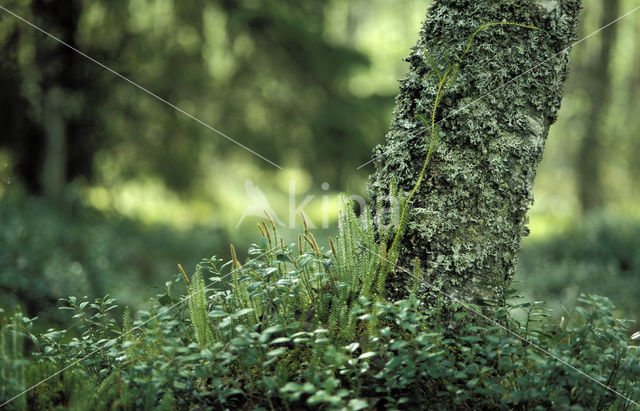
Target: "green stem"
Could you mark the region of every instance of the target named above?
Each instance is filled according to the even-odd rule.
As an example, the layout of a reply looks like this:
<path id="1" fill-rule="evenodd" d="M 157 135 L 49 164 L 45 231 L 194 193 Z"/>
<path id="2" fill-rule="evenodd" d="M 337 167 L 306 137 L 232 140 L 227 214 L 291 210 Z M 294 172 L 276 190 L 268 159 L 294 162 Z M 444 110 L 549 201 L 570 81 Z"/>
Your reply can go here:
<path id="1" fill-rule="evenodd" d="M 520 27 L 535 30 L 539 30 L 537 26 L 526 25 L 518 23 L 508 22 L 496 22 L 492 23 L 485 23 L 472 34 L 465 50 L 456 63 L 450 65 L 442 78 L 438 73 L 440 80 L 437 91 L 436 96 L 431 112 L 430 124 L 420 115 L 418 115 L 426 125 L 430 127 L 429 148 L 417 181 L 406 200 L 403 206 L 397 230 L 388 254 L 391 265 L 395 264 L 396 259 L 395 254 L 398 243 L 402 235 L 403 227 L 409 203 L 421 184 L 423 179 L 432 154 L 435 148 L 435 128 L 436 124 L 435 119 L 436 115 L 442 96 L 448 85 L 447 82 L 450 78 L 453 71 L 458 68 L 460 63 L 470 50 L 477 35 L 482 31 L 490 27 L 503 25 Z M 387 261 L 383 261 L 382 266 L 383 273 L 387 268 Z"/>
<path id="2" fill-rule="evenodd" d="M 396 249 L 397 244 L 401 235 L 405 217 L 408 206 L 413 196 L 419 187 L 424 177 L 425 172 L 431 156 L 435 147 L 434 143 L 435 135 L 435 118 L 437 110 L 443 90 L 443 88 L 451 73 L 454 67 L 451 65 L 440 81 L 437 92 L 435 101 L 432 109 L 431 118 L 429 146 L 428 152 L 416 184 L 413 188 L 404 204 L 400 217 L 399 226 L 389 251 L 390 257 Z"/>

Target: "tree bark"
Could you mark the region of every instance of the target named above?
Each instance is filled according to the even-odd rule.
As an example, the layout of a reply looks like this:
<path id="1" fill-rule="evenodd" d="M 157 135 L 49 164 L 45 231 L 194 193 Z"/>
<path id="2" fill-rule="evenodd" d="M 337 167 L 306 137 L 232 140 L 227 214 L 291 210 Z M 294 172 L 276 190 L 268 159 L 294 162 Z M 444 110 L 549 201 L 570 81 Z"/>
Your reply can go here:
<path id="1" fill-rule="evenodd" d="M 436 0 L 430 8 L 418 41 L 409 58 L 410 71 L 401 84 L 393 121 L 385 146 L 375 148 L 376 170 L 370 179 L 369 192 L 373 205 L 379 196 L 387 196 L 393 181 L 406 196 L 415 186 L 429 146 L 429 132 L 416 115 L 430 117 L 438 85 L 434 63 L 442 73 L 464 52 L 473 33 L 485 23 L 508 22 L 537 26 L 539 31 L 515 26 L 494 26 L 479 32 L 469 52 L 460 63 L 458 76 L 445 93 L 435 117 L 442 131 L 423 180 L 408 206 L 406 229 L 399 244 L 398 266 L 410 269 L 415 258 L 419 258 L 424 282 L 418 291 L 429 307 L 438 307 L 444 295 L 424 285 L 425 282 L 461 300 L 483 305 L 488 312 L 505 301 L 505 292 L 512 280 L 522 237 L 527 235 L 526 213 L 533 200 L 532 193 L 533 183 L 550 125 L 556 120 L 568 68 L 569 50 L 562 52 L 574 41 L 581 0 L 536 1 L 506 0 Z M 397 269 L 387 275 L 388 298 L 396 299 L 405 297 L 413 281 L 407 273 Z M 524 72 L 535 66 L 533 70 L 519 77 Z"/>

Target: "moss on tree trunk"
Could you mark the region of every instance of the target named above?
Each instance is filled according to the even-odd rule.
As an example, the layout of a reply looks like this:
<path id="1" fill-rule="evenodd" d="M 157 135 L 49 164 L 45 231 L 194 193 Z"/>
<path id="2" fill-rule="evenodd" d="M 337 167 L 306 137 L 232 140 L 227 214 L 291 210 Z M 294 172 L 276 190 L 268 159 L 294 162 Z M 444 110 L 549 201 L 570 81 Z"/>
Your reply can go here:
<path id="1" fill-rule="evenodd" d="M 427 282 L 464 301 L 493 305 L 503 304 L 506 290 L 513 277 L 522 237 L 527 235 L 526 212 L 533 201 L 532 192 L 534 179 L 550 126 L 555 120 L 560 104 L 569 61 L 569 50 L 562 52 L 574 40 L 580 0 L 539 1 L 505 0 L 436 0 L 430 8 L 418 41 L 409 58 L 410 71 L 401 84 L 392 125 L 385 145 L 375 148 L 376 169 L 370 180 L 369 191 L 373 202 L 380 195 L 386 196 L 394 180 L 406 197 L 415 185 L 427 152 L 429 132 L 416 116 L 429 117 L 437 91 L 438 83 L 436 71 L 444 72 L 467 47 L 471 35 L 484 23 L 511 22 L 538 26 L 538 31 L 515 26 L 492 26 L 478 34 L 471 49 L 460 64 L 458 77 L 445 92 L 436 117 L 440 129 L 440 140 L 432 156 L 424 179 L 408 207 L 407 226 L 399 246 L 398 266 L 410 269 L 414 258 L 419 257 L 424 278 Z M 387 277 L 389 297 L 396 299 L 406 295 L 412 281 L 406 273 L 396 270 Z M 430 306 L 437 304 L 441 295 L 422 285 L 419 291 Z M 520 75 L 535 65 L 540 65 L 526 74 Z"/>

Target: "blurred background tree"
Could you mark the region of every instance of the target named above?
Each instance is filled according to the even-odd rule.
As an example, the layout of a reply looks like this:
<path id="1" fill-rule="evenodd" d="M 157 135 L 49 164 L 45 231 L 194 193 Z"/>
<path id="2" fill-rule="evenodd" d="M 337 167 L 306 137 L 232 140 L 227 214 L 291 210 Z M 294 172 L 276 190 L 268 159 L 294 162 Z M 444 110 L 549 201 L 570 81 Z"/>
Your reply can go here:
<path id="1" fill-rule="evenodd" d="M 585 66 L 584 77 L 590 85 L 589 106 L 585 120 L 585 129 L 580 146 L 576 163 L 576 168 L 578 179 L 579 200 L 583 211 L 590 212 L 604 205 L 603 191 L 604 187 L 601 162 L 604 152 L 605 143 L 602 138 L 607 132 L 605 125 L 607 111 L 610 107 L 612 88 L 611 70 L 612 66 L 611 61 L 619 25 L 615 24 L 602 31 L 599 47 L 595 50 L 590 60 Z M 611 0 L 606 3 L 602 2 L 601 18 L 598 23 L 602 28 L 619 17 L 620 5 L 620 0 Z M 581 37 L 586 36 L 585 27 L 583 23 Z"/>
<path id="2" fill-rule="evenodd" d="M 7 21 L 3 34 L 2 93 L 2 123 L 5 127 L 3 142 L 11 151 L 15 169 L 21 180 L 31 192 L 44 194 L 54 202 L 59 201 L 66 183 L 80 176 L 89 176 L 92 172 L 92 157 L 99 139 L 95 132 L 92 109 L 98 101 L 91 101 L 97 93 L 86 93 L 87 89 L 91 90 L 91 79 L 83 67 L 75 63 L 77 59 L 74 51 L 68 48 L 60 48 L 57 42 L 43 39 L 39 32 L 22 30 L 22 23 L 15 21 Z M 71 1 L 60 4 L 38 0 L 31 4 L 32 13 L 38 17 L 36 24 L 47 27 L 61 39 L 74 46 L 81 9 L 77 2 Z"/>
<path id="3" fill-rule="evenodd" d="M 370 58 L 347 41 L 329 41 L 326 35 L 328 1 L 217 2 L 202 8 L 199 3 L 166 1 L 66 2 L 64 8 L 48 0 L 7 4 L 12 9 L 60 39 L 94 57 L 148 89 L 253 148 L 272 161 L 290 167 L 304 167 L 316 179 L 342 189 L 354 163 L 367 161 L 374 138 L 384 130 L 393 92 L 373 89 L 357 94 L 347 86 L 354 71 L 368 68 Z M 27 130 L 10 130 L 5 141 L 14 159 L 16 173 L 32 193 L 60 192 L 64 183 L 82 177 L 89 179 L 95 175 L 117 181 L 147 175 L 158 177 L 170 190 L 190 194 L 204 171 L 201 163 L 239 150 L 192 120 L 163 105 L 62 45 L 5 13 L 3 17 L 9 24 L 2 41 L 8 60 L 4 61 L 3 79 L 9 87 L 2 95 L 13 111 L 3 113 L 7 123 Z M 352 37 L 357 19 L 349 5 L 349 30 Z M 246 161 L 247 153 L 237 155 Z"/>
<path id="4" fill-rule="evenodd" d="M 382 142 L 390 121 L 398 81 L 408 68 L 402 60 L 415 40 L 428 3 L 423 0 L 391 1 L 285 0 L 247 1 L 105 0 L 55 2 L 51 0 L 10 0 L 2 5 L 282 166 L 283 171 L 252 155 L 3 11 L 0 15 L 0 307 L 22 304 L 32 316 L 67 294 L 113 294 L 126 303 L 137 304 L 154 293 L 141 291 L 172 276 L 176 261 L 192 268 L 199 258 L 216 254 L 227 258 L 228 241 L 245 247 L 255 240 L 255 216 L 236 226 L 244 208 L 250 204 L 244 181 L 251 179 L 288 226 L 291 211 L 315 194 L 303 210 L 317 226 L 335 220 L 337 191 L 363 195 L 370 167 L 355 169 L 369 159 L 373 145 Z M 635 254 L 640 243 L 632 228 L 640 226 L 637 155 L 640 150 L 638 104 L 640 52 L 635 39 L 640 38 L 640 12 L 626 18 L 574 48 L 572 67 L 558 123 L 552 129 L 536 185 L 536 204 L 531 212 L 531 237 L 526 241 L 520 271 L 527 293 L 541 299 L 564 301 L 579 291 L 598 291 L 594 277 L 608 278 L 613 300 L 626 309 L 640 312 L 636 297 L 614 295 L 623 283 L 628 293 L 639 291 L 640 264 Z M 632 0 L 585 0 L 581 32 L 587 35 L 637 5 Z M 316 231 L 324 239 L 333 232 L 332 227 Z M 293 180 L 296 192 L 290 196 Z"/>

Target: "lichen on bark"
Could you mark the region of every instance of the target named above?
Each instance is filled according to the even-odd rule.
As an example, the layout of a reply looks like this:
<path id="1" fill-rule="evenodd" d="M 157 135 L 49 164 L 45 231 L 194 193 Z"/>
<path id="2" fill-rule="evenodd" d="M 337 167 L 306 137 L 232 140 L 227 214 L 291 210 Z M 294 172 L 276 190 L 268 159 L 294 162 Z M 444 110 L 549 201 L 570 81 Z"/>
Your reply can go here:
<path id="1" fill-rule="evenodd" d="M 569 47 L 575 36 L 580 0 L 537 1 L 505 0 L 498 2 L 487 0 L 436 0 L 430 8 L 418 42 L 408 59 L 410 70 L 401 83 L 392 125 L 384 145 L 375 149 L 375 172 L 370 178 L 369 193 L 374 205 L 378 196 L 386 196 L 393 181 L 407 195 L 415 185 L 429 145 L 423 122 L 416 115 L 429 116 L 437 91 L 434 63 L 442 73 L 465 49 L 473 32 L 487 22 L 511 22 L 537 26 L 540 30 L 530 30 L 515 26 L 494 26 L 478 34 L 472 49 L 460 64 L 456 81 L 448 87 L 438 109 L 440 139 L 431 158 L 424 180 L 409 204 L 406 229 L 399 245 L 398 266 L 410 268 L 415 257 L 419 258 L 425 282 L 457 298 L 489 307 L 504 304 L 505 291 L 512 281 L 522 238 L 527 234 L 526 213 L 533 200 L 532 191 L 534 179 L 550 126 L 555 120 L 560 105 L 569 62 Z M 412 281 L 402 270 L 394 270 L 387 277 L 387 295 L 394 300 L 406 296 Z M 441 295 L 423 284 L 419 291 L 429 306 L 435 306 Z"/>

